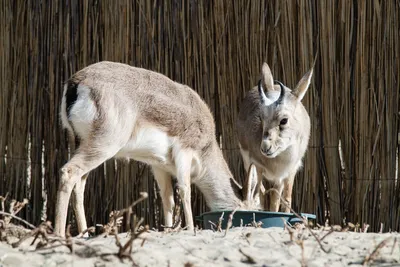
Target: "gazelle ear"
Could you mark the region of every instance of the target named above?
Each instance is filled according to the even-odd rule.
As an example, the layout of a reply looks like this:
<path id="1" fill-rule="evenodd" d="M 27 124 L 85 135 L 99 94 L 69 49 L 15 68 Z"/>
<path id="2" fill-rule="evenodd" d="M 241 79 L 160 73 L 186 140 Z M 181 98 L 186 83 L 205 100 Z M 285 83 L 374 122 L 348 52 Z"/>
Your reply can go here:
<path id="1" fill-rule="evenodd" d="M 272 91 L 274 89 L 274 85 L 273 78 L 271 71 L 267 63 L 264 62 L 262 66 L 262 71 L 261 76 L 262 76 L 258 83 L 258 90 L 261 104 L 267 106 L 271 105 L 274 102 L 267 98 L 267 97 L 264 91 L 264 90 L 268 91 Z"/>
<path id="2" fill-rule="evenodd" d="M 318 55 L 318 50 L 314 58 L 313 64 L 311 68 L 300 80 L 293 91 L 292 90 L 292 94 L 296 96 L 298 101 L 301 101 L 303 98 L 311 82 L 311 79 L 313 75 L 313 71 L 315 66 Z"/>
<path id="3" fill-rule="evenodd" d="M 247 173 L 247 178 L 244 184 L 243 189 L 243 201 L 245 201 L 249 202 L 254 200 L 254 198 L 256 191 L 258 180 L 258 178 L 256 168 L 254 164 L 251 164 Z"/>
<path id="4" fill-rule="evenodd" d="M 274 85 L 273 78 L 271 70 L 268 65 L 268 64 L 264 62 L 262 66 L 262 87 L 267 91 L 274 90 Z"/>
<path id="5" fill-rule="evenodd" d="M 298 101 L 301 101 L 303 98 L 306 92 L 309 87 L 313 73 L 313 68 L 312 68 L 303 76 L 296 86 L 292 93 L 297 97 Z"/>

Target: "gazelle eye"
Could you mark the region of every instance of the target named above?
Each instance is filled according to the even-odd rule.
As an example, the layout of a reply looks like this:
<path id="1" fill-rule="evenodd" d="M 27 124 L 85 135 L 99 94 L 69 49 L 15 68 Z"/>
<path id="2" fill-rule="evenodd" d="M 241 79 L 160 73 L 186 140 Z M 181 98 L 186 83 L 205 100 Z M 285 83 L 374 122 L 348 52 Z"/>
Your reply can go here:
<path id="1" fill-rule="evenodd" d="M 285 118 L 280 121 L 280 125 L 284 125 L 287 124 L 288 120 L 289 119 Z"/>

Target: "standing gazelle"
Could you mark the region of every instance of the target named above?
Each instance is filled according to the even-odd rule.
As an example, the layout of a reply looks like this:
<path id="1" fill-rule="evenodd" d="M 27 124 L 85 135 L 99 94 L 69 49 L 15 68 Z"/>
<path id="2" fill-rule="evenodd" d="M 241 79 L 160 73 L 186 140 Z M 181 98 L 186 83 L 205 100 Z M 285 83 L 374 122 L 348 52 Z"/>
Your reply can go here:
<path id="1" fill-rule="evenodd" d="M 71 140 L 77 144 L 75 154 L 60 170 L 61 177 L 57 194 L 55 229 L 56 234 L 64 236 L 69 198 L 73 192 L 72 202 L 79 233 L 87 228 L 83 204 L 84 192 L 87 174 L 108 159 L 121 157 L 134 159 L 151 165 L 156 180 L 160 189 L 166 226 L 172 226 L 172 217 L 174 202 L 171 177 L 176 176 L 188 229 L 194 229 L 192 216 L 190 184 L 194 183 L 203 194 L 210 210 L 233 209 L 237 207 L 253 209 L 258 207 L 252 202 L 255 182 L 250 180 L 256 175 L 249 175 L 248 184 L 243 191 L 234 180 L 216 140 L 214 119 L 208 107 L 196 92 L 189 87 L 173 81 L 161 74 L 123 64 L 103 61 L 89 66 L 75 73 L 65 84 L 61 107 L 61 119 L 63 127 L 67 129 Z"/>
<path id="2" fill-rule="evenodd" d="M 237 129 L 240 149 L 246 171 L 252 163 L 256 164 L 259 187 L 262 188 L 262 177 L 273 183 L 274 190 L 270 193 L 270 207 L 265 210 L 279 211 L 280 203 L 280 198 L 283 190 L 283 197 L 291 207 L 292 191 L 295 174 L 302 165 L 302 159 L 307 149 L 310 133 L 310 117 L 301 102 L 309 86 L 313 71 L 312 69 L 303 76 L 293 91 L 285 86 L 280 82 L 274 80 L 269 67 L 265 62 L 262 67 L 262 78 L 254 88 L 247 93 L 240 107 L 237 123 Z M 289 213 L 289 208 L 285 207 L 284 211 Z"/>

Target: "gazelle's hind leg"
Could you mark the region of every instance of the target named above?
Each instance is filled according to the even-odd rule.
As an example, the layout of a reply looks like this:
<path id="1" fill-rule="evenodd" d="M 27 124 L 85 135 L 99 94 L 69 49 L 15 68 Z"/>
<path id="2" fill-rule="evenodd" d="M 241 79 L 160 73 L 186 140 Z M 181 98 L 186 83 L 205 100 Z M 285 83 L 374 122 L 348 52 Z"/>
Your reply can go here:
<path id="1" fill-rule="evenodd" d="M 175 162 L 177 169 L 177 175 L 176 175 L 179 191 L 180 196 L 182 200 L 187 229 L 188 230 L 194 230 L 194 225 L 193 218 L 191 206 L 191 167 L 193 156 L 193 152 L 189 150 L 179 150 L 175 155 Z"/>
<path id="2" fill-rule="evenodd" d="M 87 225 L 86 220 L 84 209 L 84 192 L 87 179 L 89 173 L 86 173 L 82 178 L 77 181 L 73 190 L 71 199 L 76 219 L 78 230 L 79 234 L 80 233 L 87 229 Z M 85 237 L 89 236 L 87 232 L 84 236 Z"/>
<path id="3" fill-rule="evenodd" d="M 164 218 L 164 225 L 167 227 L 172 227 L 173 225 L 173 211 L 175 203 L 174 204 L 174 199 L 172 183 L 172 178 L 170 174 L 160 169 L 153 166 L 153 171 L 154 177 L 160 189 L 160 193 L 162 201 L 163 206 Z"/>
<path id="4" fill-rule="evenodd" d="M 76 199 L 73 203 L 73 208 L 76 213 L 78 221 L 78 230 L 81 231 L 87 228 L 84 211 L 83 200 L 84 189 L 86 180 L 82 180 L 82 177 L 116 154 L 120 148 L 115 146 L 113 147 L 102 147 L 86 143 L 87 144 L 82 144 L 77 150 L 75 155 L 62 167 L 60 172 L 61 176 L 57 196 L 55 218 L 55 234 L 62 236 L 65 236 L 66 219 L 67 215 L 69 201 L 73 188 L 78 185 L 74 191 L 74 195 Z"/>

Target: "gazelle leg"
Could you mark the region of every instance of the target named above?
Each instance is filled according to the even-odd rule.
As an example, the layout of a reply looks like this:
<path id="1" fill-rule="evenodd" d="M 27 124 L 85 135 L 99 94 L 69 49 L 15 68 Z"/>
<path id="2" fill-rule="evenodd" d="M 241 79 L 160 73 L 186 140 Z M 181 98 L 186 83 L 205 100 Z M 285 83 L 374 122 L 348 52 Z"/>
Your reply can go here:
<path id="1" fill-rule="evenodd" d="M 193 216 L 191 206 L 191 178 L 190 174 L 191 170 L 191 166 L 193 157 L 193 153 L 191 151 L 179 150 L 175 157 L 175 160 L 177 168 L 177 180 L 179 189 L 179 193 L 182 200 L 187 229 L 192 231 L 194 228 Z"/>
<path id="2" fill-rule="evenodd" d="M 277 212 L 279 211 L 280 203 L 280 196 L 282 195 L 282 191 L 284 186 L 284 184 L 279 182 L 274 184 L 273 189 L 275 189 L 276 190 L 271 190 L 270 195 L 270 211 Z"/>
<path id="3" fill-rule="evenodd" d="M 160 190 L 160 193 L 163 205 L 164 219 L 164 225 L 167 227 L 172 227 L 173 225 L 173 211 L 175 203 L 174 202 L 173 189 L 172 184 L 172 180 L 171 175 L 164 171 L 158 168 L 154 167 L 152 167 L 155 180 L 156 180 Z"/>
<path id="4" fill-rule="evenodd" d="M 86 144 L 82 146 L 77 150 L 75 155 L 61 168 L 61 177 L 57 194 L 55 218 L 55 234 L 62 236 L 65 236 L 66 219 L 67 217 L 68 205 L 72 190 L 78 184 L 78 186 L 74 194 L 75 197 L 79 196 L 74 203 L 74 210 L 77 211 L 78 226 L 80 231 L 87 228 L 84 214 L 83 197 L 84 189 L 86 180 L 82 183 L 82 177 L 116 154 L 119 148 L 115 147 L 110 148 L 110 147 L 95 150 L 94 146 Z"/>
<path id="5" fill-rule="evenodd" d="M 84 192 L 87 179 L 89 173 L 84 174 L 82 178 L 77 181 L 73 190 L 71 199 L 72 201 L 72 207 L 73 207 L 77 223 L 78 231 L 80 233 L 87 229 L 87 224 L 84 209 Z M 88 237 L 88 233 L 85 233 L 84 237 Z"/>
<path id="6" fill-rule="evenodd" d="M 283 198 L 286 202 L 286 205 L 284 205 L 284 212 L 290 212 L 291 205 L 292 201 L 292 193 L 295 175 L 295 173 L 291 173 L 288 177 L 288 178 L 284 180 Z"/>

